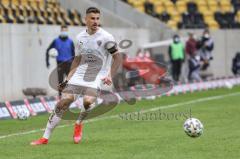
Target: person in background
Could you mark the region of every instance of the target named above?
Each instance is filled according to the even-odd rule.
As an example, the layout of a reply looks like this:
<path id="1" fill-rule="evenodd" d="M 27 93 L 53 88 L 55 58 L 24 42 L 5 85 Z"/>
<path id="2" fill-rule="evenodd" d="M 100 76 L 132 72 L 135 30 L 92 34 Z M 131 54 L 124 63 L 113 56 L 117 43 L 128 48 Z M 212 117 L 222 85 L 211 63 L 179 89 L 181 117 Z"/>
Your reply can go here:
<path id="1" fill-rule="evenodd" d="M 240 75 L 240 52 L 237 52 L 235 56 L 232 61 L 232 71 L 234 75 Z"/>
<path id="2" fill-rule="evenodd" d="M 57 50 L 58 54 L 56 57 L 57 64 L 58 80 L 59 84 L 63 82 L 64 78 L 64 76 L 67 76 L 70 70 L 71 64 L 75 55 L 75 51 L 74 44 L 73 40 L 68 37 L 68 27 L 66 26 L 61 26 L 61 32 L 59 36 L 55 39 L 54 39 L 48 48 L 46 52 L 46 65 L 48 69 L 50 65 L 49 60 L 49 51 L 54 48 L 55 49 Z M 60 95 L 61 95 L 60 91 L 59 94 Z"/>
<path id="3" fill-rule="evenodd" d="M 155 15 L 154 9 L 154 5 L 148 0 L 146 0 L 144 3 L 144 9 L 145 13 L 146 13 L 153 16 Z"/>
<path id="4" fill-rule="evenodd" d="M 184 45 L 181 41 L 179 35 L 177 35 L 177 34 L 173 36 L 173 41 L 171 45 L 170 44 L 169 49 L 168 51 L 170 60 L 172 67 L 172 76 L 175 81 L 179 81 L 179 76 L 180 78 L 182 64 L 185 59 L 185 52 Z"/>
<path id="5" fill-rule="evenodd" d="M 214 44 L 213 40 L 210 35 L 210 33 L 208 29 L 205 29 L 202 36 L 201 40 L 198 42 L 197 47 L 198 48 L 200 53 L 201 61 L 203 61 L 202 71 L 203 70 L 207 70 L 208 66 L 209 68 L 210 62 L 213 59 L 212 52 L 214 48 Z"/>
<path id="6" fill-rule="evenodd" d="M 189 81 L 198 81 L 198 82 L 202 80 L 200 74 L 201 65 L 200 56 L 195 52 L 192 54 L 191 54 L 188 60 L 189 71 L 188 78 Z"/>
<path id="7" fill-rule="evenodd" d="M 186 43 L 185 51 L 188 56 L 191 57 L 191 55 L 195 55 L 195 54 L 197 50 L 197 42 L 195 38 L 194 37 L 194 33 L 193 32 L 189 32 L 189 34 L 188 32 L 189 38 Z"/>

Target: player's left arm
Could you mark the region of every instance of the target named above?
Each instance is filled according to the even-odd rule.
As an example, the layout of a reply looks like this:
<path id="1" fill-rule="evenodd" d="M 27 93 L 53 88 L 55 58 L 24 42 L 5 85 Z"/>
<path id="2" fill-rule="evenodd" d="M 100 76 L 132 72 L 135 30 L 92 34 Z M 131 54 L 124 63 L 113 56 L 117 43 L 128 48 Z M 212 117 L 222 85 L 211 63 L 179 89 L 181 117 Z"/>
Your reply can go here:
<path id="1" fill-rule="evenodd" d="M 116 52 L 112 55 L 113 61 L 110 72 L 110 77 L 112 77 L 112 78 L 116 75 L 118 70 L 122 63 L 122 58 L 119 52 L 118 51 Z"/>
<path id="2" fill-rule="evenodd" d="M 109 72 L 107 77 L 103 78 L 103 82 L 108 85 L 111 85 L 112 84 L 112 80 L 115 75 L 116 75 L 118 70 L 122 63 L 122 58 L 119 52 L 117 51 L 113 53 L 112 56 L 113 60 L 110 71 Z"/>
<path id="3" fill-rule="evenodd" d="M 122 58 L 120 52 L 118 51 L 117 44 L 113 36 L 109 36 L 106 41 L 107 41 L 105 45 L 105 48 L 109 54 L 111 54 L 113 62 L 112 61 L 111 69 L 110 69 L 108 74 L 107 77 L 104 78 L 103 81 L 105 84 L 110 85 L 112 84 L 112 80 L 115 75 L 116 75 L 118 70 L 122 63 Z"/>

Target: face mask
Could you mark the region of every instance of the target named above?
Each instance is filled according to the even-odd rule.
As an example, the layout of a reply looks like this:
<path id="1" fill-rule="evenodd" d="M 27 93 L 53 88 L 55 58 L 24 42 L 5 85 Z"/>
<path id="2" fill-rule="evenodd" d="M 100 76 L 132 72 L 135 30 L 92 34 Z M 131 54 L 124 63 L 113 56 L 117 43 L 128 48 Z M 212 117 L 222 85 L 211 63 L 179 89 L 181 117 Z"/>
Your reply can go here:
<path id="1" fill-rule="evenodd" d="M 203 37 L 207 39 L 211 36 L 208 34 L 204 34 L 204 36 Z"/>
<path id="2" fill-rule="evenodd" d="M 174 42 L 176 42 L 176 43 L 180 41 L 180 39 L 178 38 L 174 38 Z"/>
<path id="3" fill-rule="evenodd" d="M 197 40 L 198 37 L 195 35 L 193 35 L 193 39 Z"/>
<path id="4" fill-rule="evenodd" d="M 200 56 L 196 55 L 195 58 L 197 61 L 200 61 Z"/>
<path id="5" fill-rule="evenodd" d="M 62 37 L 68 37 L 68 32 L 66 31 L 62 31 L 60 35 Z"/>

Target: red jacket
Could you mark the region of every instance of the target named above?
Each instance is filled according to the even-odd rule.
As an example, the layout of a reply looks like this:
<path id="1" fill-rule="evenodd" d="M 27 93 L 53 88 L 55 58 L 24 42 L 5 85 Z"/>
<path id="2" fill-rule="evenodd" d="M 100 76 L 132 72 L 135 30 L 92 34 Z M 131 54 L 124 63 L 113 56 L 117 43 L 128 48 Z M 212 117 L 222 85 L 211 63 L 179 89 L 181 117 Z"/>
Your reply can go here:
<path id="1" fill-rule="evenodd" d="M 186 43 L 186 45 L 185 50 L 188 55 L 191 55 L 196 52 L 197 49 L 196 45 L 197 47 L 197 41 L 194 39 L 189 39 Z"/>

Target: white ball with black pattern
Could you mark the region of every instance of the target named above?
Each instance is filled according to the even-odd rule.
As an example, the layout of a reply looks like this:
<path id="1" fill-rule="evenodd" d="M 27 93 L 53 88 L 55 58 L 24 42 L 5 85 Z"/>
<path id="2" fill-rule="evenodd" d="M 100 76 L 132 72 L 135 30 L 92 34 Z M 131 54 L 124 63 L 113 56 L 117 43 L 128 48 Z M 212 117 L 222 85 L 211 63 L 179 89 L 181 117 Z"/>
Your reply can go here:
<path id="1" fill-rule="evenodd" d="M 30 114 L 30 112 L 24 109 L 21 110 L 17 112 L 17 116 L 19 120 L 27 120 L 29 118 Z"/>
<path id="2" fill-rule="evenodd" d="M 191 118 L 187 119 L 184 123 L 183 127 L 184 131 L 188 136 L 193 137 L 198 137 L 202 135 L 203 133 L 203 129 L 204 129 L 203 125 L 200 120 L 199 120 L 195 118 Z"/>

